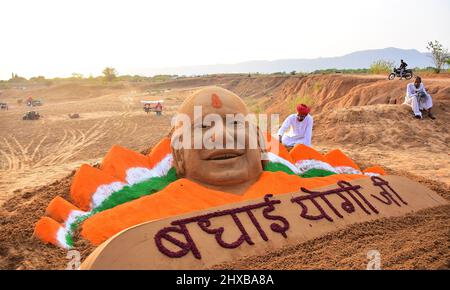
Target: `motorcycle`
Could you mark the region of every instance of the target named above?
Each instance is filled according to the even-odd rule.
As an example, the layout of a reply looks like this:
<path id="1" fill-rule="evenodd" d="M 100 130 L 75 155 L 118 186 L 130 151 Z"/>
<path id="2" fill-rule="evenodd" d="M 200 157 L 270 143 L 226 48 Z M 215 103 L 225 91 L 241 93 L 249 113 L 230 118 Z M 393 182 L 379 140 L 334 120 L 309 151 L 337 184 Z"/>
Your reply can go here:
<path id="1" fill-rule="evenodd" d="M 396 68 L 394 68 L 393 71 L 388 77 L 389 80 L 393 80 L 397 77 L 400 77 L 400 69 Z M 408 80 L 410 80 L 413 76 L 413 71 L 410 69 L 405 69 L 403 72 L 403 77 Z"/>

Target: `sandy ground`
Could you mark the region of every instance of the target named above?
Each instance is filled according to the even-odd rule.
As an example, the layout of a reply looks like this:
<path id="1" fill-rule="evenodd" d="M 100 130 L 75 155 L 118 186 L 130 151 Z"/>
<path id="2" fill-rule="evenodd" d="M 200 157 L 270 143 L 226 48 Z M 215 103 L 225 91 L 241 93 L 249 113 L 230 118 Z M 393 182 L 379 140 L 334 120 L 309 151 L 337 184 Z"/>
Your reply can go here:
<path id="1" fill-rule="evenodd" d="M 176 90 L 155 96 L 152 91 L 147 91 L 138 87 L 124 86 L 106 91 L 94 86 L 87 85 L 85 94 L 79 92 L 80 85 L 64 85 L 63 90 L 69 96 L 58 98 L 61 87 L 56 87 L 45 90 L 32 88 L 25 93 L 43 100 L 44 106 L 32 108 L 38 111 L 44 118 L 36 121 L 24 121 L 20 118 L 29 109 L 24 105 L 14 104 L 20 96 L 15 90 L 3 92 L 2 99 L 10 103 L 9 110 L 0 112 L 0 180 L 0 203 L 12 196 L 16 192 L 46 184 L 53 180 L 57 180 L 65 176 L 83 163 L 92 163 L 99 162 L 113 144 L 119 144 L 139 151 L 158 141 L 169 130 L 170 118 L 179 102 L 177 98 L 184 96 L 183 90 Z M 154 100 L 160 97 L 166 99 L 164 105 L 166 110 L 164 116 L 158 117 L 154 113 L 146 115 L 142 108 L 139 100 Z M 80 119 L 72 119 L 68 118 L 68 113 L 80 113 Z M 95 96 L 95 91 L 99 91 L 99 95 Z"/>
<path id="2" fill-rule="evenodd" d="M 0 90 L 0 100 L 10 103 L 10 110 L 0 112 L 0 205 L 0 268 L 13 269 L 66 268 L 66 252 L 41 243 L 32 237 L 34 224 L 44 213 L 45 207 L 54 196 L 61 195 L 68 198 L 71 176 L 81 163 L 98 163 L 114 143 L 139 151 L 147 150 L 169 131 L 170 119 L 183 99 L 198 87 L 215 84 L 232 90 L 243 97 L 252 110 L 258 112 L 279 112 L 282 118 L 292 111 L 292 104 L 300 100 L 313 100 L 313 113 L 315 120 L 313 146 L 322 153 L 338 147 L 364 167 L 378 163 L 392 173 L 404 175 L 424 183 L 449 200 L 450 175 L 449 152 L 450 137 L 448 126 L 450 122 L 450 77 L 426 78 L 425 83 L 434 98 L 437 120 L 414 120 L 409 109 L 401 104 L 406 82 L 388 82 L 381 76 L 357 76 L 325 75 L 302 77 L 262 77 L 252 78 L 229 76 L 176 80 L 159 84 L 133 83 L 108 84 L 68 83 L 45 86 L 34 85 Z M 254 257 L 217 267 L 258 269 L 341 268 L 363 269 L 367 260 L 367 250 L 374 249 L 381 251 L 383 268 L 450 268 L 450 206 L 444 206 L 393 219 L 383 220 L 353 226 L 335 233 L 260 257 Z M 44 117 L 37 121 L 22 121 L 21 116 L 28 109 L 16 101 L 30 95 L 43 100 L 44 106 L 36 108 Z M 144 113 L 139 102 L 143 100 L 165 99 L 163 117 Z M 81 239 L 76 246 L 86 257 L 93 249 Z M 80 113 L 81 119 L 69 119 L 68 113 Z"/>
<path id="3" fill-rule="evenodd" d="M 359 163 L 376 164 L 396 170 L 403 170 L 413 174 L 450 185 L 450 159 L 449 154 L 450 134 L 448 125 L 450 114 L 445 111 L 440 111 L 439 118 L 435 120 L 428 119 L 420 120 L 412 119 L 409 106 L 401 105 L 375 105 L 371 106 L 346 108 L 330 112 L 321 113 L 317 117 L 314 147 L 319 151 L 326 152 L 338 147 Z"/>

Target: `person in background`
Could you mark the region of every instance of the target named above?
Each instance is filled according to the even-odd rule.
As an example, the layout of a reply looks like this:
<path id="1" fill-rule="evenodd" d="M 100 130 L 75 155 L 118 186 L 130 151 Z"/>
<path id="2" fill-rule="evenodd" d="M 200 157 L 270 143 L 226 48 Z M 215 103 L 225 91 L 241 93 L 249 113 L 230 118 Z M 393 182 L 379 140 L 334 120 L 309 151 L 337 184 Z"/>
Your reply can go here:
<path id="1" fill-rule="evenodd" d="M 279 141 L 289 149 L 293 148 L 296 144 L 303 144 L 311 147 L 312 132 L 313 126 L 313 118 L 310 114 L 310 109 L 306 104 L 301 104 L 297 106 L 297 114 L 292 114 L 287 117 L 280 128 L 278 132 L 279 137 Z"/>
<path id="2" fill-rule="evenodd" d="M 432 98 L 427 92 L 421 79 L 418 75 L 415 79 L 414 83 L 408 83 L 407 87 L 404 105 L 405 104 L 411 106 L 414 114 L 415 118 L 422 119 L 423 115 L 422 111 L 426 111 L 431 119 L 435 119 L 435 118 L 431 111 L 432 107 Z"/>
<path id="3" fill-rule="evenodd" d="M 157 115 L 160 116 L 162 113 L 162 105 L 159 101 L 156 105 L 155 110 Z"/>
<path id="4" fill-rule="evenodd" d="M 406 62 L 405 63 L 403 59 L 401 59 L 401 63 L 399 68 L 400 72 L 400 80 L 403 79 L 403 74 L 407 66 L 408 66 Z"/>

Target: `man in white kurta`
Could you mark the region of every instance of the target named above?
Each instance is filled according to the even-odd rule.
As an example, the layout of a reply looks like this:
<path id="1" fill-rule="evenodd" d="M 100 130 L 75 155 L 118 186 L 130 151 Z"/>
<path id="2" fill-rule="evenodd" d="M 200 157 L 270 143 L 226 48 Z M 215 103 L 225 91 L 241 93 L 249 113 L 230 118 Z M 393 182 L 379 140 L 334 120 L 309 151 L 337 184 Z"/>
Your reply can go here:
<path id="1" fill-rule="evenodd" d="M 287 117 L 278 131 L 279 139 L 285 146 L 289 147 L 293 147 L 298 144 L 303 144 L 311 147 L 312 132 L 313 126 L 313 117 L 309 114 L 310 110 L 306 105 L 302 104 L 297 107 L 297 114 L 292 114 Z"/>
<path id="2" fill-rule="evenodd" d="M 420 77 L 416 77 L 415 82 L 407 85 L 405 100 L 404 104 L 411 106 L 416 119 L 421 119 L 423 118 L 421 110 L 425 110 L 428 112 L 428 116 L 432 119 L 435 119 L 434 115 L 431 113 L 432 103 L 432 97 L 428 94 Z"/>

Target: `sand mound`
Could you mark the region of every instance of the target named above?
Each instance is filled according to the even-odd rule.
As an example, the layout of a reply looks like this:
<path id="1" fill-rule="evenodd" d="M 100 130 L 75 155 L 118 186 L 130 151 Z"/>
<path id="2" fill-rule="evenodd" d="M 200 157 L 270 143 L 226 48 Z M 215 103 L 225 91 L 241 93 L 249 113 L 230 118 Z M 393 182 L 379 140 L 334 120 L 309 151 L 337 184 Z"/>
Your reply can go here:
<path id="1" fill-rule="evenodd" d="M 60 195 L 68 197 L 71 179 L 71 175 L 47 186 L 24 192 L 17 192 L 15 196 L 2 205 L 0 213 L 0 224 L 2 229 L 0 235 L 0 268 L 5 269 L 19 269 L 64 268 L 65 251 L 44 245 L 32 237 L 34 228 L 33 224 L 38 220 L 39 215 L 44 214 L 46 206 L 54 196 Z"/>
<path id="2" fill-rule="evenodd" d="M 382 104 L 399 104 L 403 103 L 408 81 L 390 81 L 383 78 L 366 76 L 362 77 L 358 77 L 343 75 L 326 75 L 324 76 L 313 76 L 301 78 L 296 81 L 293 79 L 288 79 L 280 86 L 275 90 L 269 93 L 270 99 L 264 102 L 264 106 L 268 112 L 275 113 L 287 114 L 294 111 L 295 105 L 300 102 L 304 102 L 310 104 L 313 108 L 313 113 L 316 113 L 355 106 L 360 106 Z M 424 81 L 429 92 L 433 97 L 434 102 L 443 102 L 448 107 L 449 101 L 448 96 L 450 93 L 450 79 L 425 79 Z"/>
<path id="3" fill-rule="evenodd" d="M 433 120 L 429 119 L 417 120 L 413 118 L 410 108 L 404 105 L 378 105 L 343 108 L 331 111 L 326 111 L 315 115 L 315 127 L 313 135 L 313 146 L 325 152 L 335 147 L 339 147 L 354 160 L 391 167 L 392 169 L 408 171 L 416 175 L 421 176 L 450 185 L 450 168 L 448 160 L 450 137 L 448 126 L 450 119 L 450 114 L 444 102 L 438 101 L 436 105 L 437 119 Z"/>
<path id="4" fill-rule="evenodd" d="M 347 146 L 373 146 L 382 149 L 400 149 L 421 148 L 425 147 L 432 152 L 439 152 L 446 151 L 450 142 L 450 137 L 449 130 L 447 125 L 450 120 L 450 115 L 445 107 L 443 103 L 438 103 L 438 111 L 439 118 L 435 120 L 428 119 L 420 120 L 413 119 L 411 108 L 405 105 L 386 105 L 358 106 L 323 112 L 315 115 L 315 121 L 314 136 L 315 142 L 322 143 L 326 142 L 339 144 Z"/>
<path id="5" fill-rule="evenodd" d="M 21 88 L 10 89 L 2 92 L 2 98 L 3 98 L 13 104 L 16 103 L 16 99 L 25 99 L 31 96 L 32 97 L 43 101 L 44 105 L 48 102 L 63 102 L 89 99 L 110 94 L 112 94 L 125 89 L 127 85 L 121 84 L 104 84 L 68 81 L 67 81 L 62 83 L 52 84 L 26 84 Z"/>
<path id="6" fill-rule="evenodd" d="M 202 86 L 217 85 L 232 91 L 244 98 L 248 105 L 256 112 L 278 113 L 283 118 L 294 111 L 297 103 L 304 102 L 311 105 L 313 115 L 321 112 L 356 106 L 361 106 L 381 104 L 403 104 L 407 84 L 411 81 L 387 80 L 387 76 L 328 74 L 328 75 L 288 76 L 215 76 L 200 78 L 191 78 L 150 85 L 146 89 L 157 89 L 190 88 L 195 89 Z M 447 97 L 450 93 L 450 78 L 444 76 L 440 78 L 424 76 L 423 80 L 428 91 L 433 97 L 435 103 L 448 108 L 450 101 Z"/>

